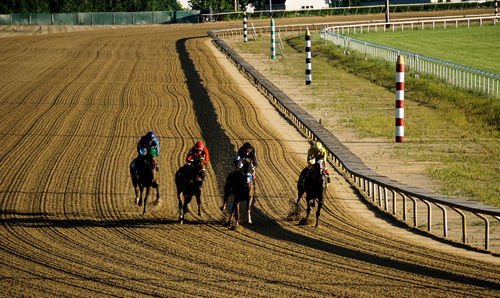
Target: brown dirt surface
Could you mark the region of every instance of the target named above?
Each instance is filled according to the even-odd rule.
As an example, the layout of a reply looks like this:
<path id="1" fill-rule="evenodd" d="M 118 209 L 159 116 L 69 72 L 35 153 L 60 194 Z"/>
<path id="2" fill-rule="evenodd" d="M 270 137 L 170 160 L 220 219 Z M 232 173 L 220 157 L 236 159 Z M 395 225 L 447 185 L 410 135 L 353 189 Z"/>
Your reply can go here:
<path id="1" fill-rule="evenodd" d="M 365 220 L 338 197 L 350 188 L 329 191 L 318 228 L 284 220 L 291 209 L 290 201 L 296 197 L 295 182 L 303 164 L 304 141 L 297 133 L 281 136 L 288 124 L 269 119 L 274 110 L 269 104 L 255 105 L 256 99 L 243 92 L 254 87 L 237 82 L 208 43 L 207 29 L 235 24 L 213 24 L 129 27 L 77 32 L 4 37 L 0 45 L 0 133 L 0 167 L 3 174 L 0 180 L 0 286 L 5 296 L 383 296 L 495 296 L 500 288 L 498 262 L 461 256 L 400 237 Z M 242 230 L 233 231 L 219 224 L 223 215 L 219 210 L 225 176 L 231 170 L 234 150 L 246 140 L 255 145 L 260 163 L 252 225 L 244 223 Z M 174 175 L 191 145 L 198 139 L 203 139 L 212 156 L 203 190 L 201 218 L 193 211 L 187 215 L 188 224 L 178 225 Z M 129 162 L 135 157 L 135 146 L 140 136 L 150 130 L 156 131 L 161 144 L 159 181 L 162 203 L 158 206 L 149 205 L 144 217 L 136 205 L 128 171 Z"/>

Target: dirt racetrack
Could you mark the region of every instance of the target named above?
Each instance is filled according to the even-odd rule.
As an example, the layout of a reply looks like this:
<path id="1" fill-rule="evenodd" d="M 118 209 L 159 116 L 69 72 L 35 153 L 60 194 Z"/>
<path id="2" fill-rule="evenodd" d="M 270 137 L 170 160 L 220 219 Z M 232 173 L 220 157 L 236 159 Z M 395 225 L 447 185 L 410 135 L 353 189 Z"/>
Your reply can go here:
<path id="1" fill-rule="evenodd" d="M 207 44 L 207 29 L 227 24 L 152 26 L 3 38 L 0 44 L 0 172 L 0 286 L 3 296 L 339 296 L 497 296 L 500 288 L 500 270 L 497 263 L 484 262 L 433 249 L 422 244 L 397 238 L 392 234 L 362 220 L 339 200 L 331 188 L 323 210 L 320 229 L 285 220 L 290 210 L 290 200 L 296 197 L 295 183 L 304 162 L 291 136 L 283 138 L 263 115 L 274 111 L 257 107 L 220 63 Z M 252 225 L 244 223 L 241 230 L 233 231 L 219 224 L 223 214 L 219 210 L 225 176 L 231 170 L 234 151 L 245 141 L 253 142 L 258 153 L 259 165 Z M 136 154 L 135 147 L 140 136 L 150 130 L 156 131 L 160 141 L 160 190 L 162 202 L 159 206 L 150 205 L 144 217 L 136 205 L 127 167 Z M 175 196 L 174 173 L 183 163 L 186 152 L 199 139 L 204 141 L 211 154 L 207 177 L 202 194 L 202 218 L 194 212 L 187 215 L 188 224 L 177 224 L 177 201 Z"/>

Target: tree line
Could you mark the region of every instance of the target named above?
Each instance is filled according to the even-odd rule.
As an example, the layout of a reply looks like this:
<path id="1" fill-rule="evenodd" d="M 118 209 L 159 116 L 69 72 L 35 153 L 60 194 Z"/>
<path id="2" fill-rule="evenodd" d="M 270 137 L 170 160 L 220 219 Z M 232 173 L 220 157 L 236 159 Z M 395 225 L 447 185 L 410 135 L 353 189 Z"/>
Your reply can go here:
<path id="1" fill-rule="evenodd" d="M 149 11 L 163 11 L 182 10 L 180 3 L 175 0 L 2 0 L 0 3 L 0 14 L 33 13 L 62 13 L 85 12 L 126 12 Z M 192 10 L 200 10 L 204 12 L 212 11 L 215 13 L 220 12 L 235 11 L 235 6 L 237 6 L 237 10 L 242 11 L 248 3 L 253 3 L 256 8 L 262 7 L 266 0 L 189 0 Z"/>

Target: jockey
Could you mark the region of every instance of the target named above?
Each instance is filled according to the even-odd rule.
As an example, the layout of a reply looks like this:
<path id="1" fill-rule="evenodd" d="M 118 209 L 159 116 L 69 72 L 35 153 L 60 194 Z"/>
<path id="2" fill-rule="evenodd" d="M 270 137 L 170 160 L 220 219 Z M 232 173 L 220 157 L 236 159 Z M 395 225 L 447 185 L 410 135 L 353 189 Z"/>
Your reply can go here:
<path id="1" fill-rule="evenodd" d="M 153 148 L 155 149 L 157 157 L 159 154 L 159 143 L 157 138 L 154 133 L 151 131 L 146 134 L 146 135 L 142 136 L 137 145 L 137 150 L 140 156 L 144 156 L 147 152 L 148 148 L 152 147 Z"/>
<path id="2" fill-rule="evenodd" d="M 330 179 L 327 167 L 326 168 L 327 156 L 327 152 L 320 142 L 315 142 L 309 149 L 307 155 L 307 156 L 308 167 L 311 167 L 317 160 L 318 159 L 323 159 L 323 166 L 324 172 L 326 175 L 328 183 L 330 183 Z"/>
<path id="3" fill-rule="evenodd" d="M 253 166 L 252 175 L 254 180 L 255 178 L 255 169 L 258 165 L 256 157 L 255 148 L 248 142 L 246 142 L 240 147 L 235 156 L 234 161 L 236 168 L 241 169 L 243 166 L 242 160 L 246 158 L 249 158 L 252 162 Z"/>
<path id="4" fill-rule="evenodd" d="M 187 155 L 186 159 L 186 163 L 190 165 L 195 157 L 200 157 L 204 158 L 205 165 L 206 164 L 208 164 L 209 160 L 209 153 L 208 151 L 201 141 L 198 141 L 190 150 Z"/>
<path id="5" fill-rule="evenodd" d="M 148 148 L 154 148 L 156 152 L 156 156 L 160 155 L 159 154 L 159 143 L 157 138 L 154 133 L 151 131 L 146 134 L 146 135 L 142 136 L 137 145 L 137 151 L 139 155 L 138 157 L 143 157 L 147 154 Z M 135 169 L 135 163 L 136 159 L 130 165 L 132 169 Z M 156 166 L 156 170 L 158 171 L 158 166 Z"/>

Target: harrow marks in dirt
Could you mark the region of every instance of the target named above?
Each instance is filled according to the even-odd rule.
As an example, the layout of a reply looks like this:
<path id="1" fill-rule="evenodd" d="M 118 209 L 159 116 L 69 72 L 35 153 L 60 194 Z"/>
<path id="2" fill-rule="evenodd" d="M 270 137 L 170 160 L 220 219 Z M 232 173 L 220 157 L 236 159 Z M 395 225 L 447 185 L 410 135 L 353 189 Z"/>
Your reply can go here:
<path id="1" fill-rule="evenodd" d="M 57 295 L 158 295 L 162 296 L 275 295 L 291 296 L 364 295 L 406 295 L 410 291 L 416 295 L 492 295 L 498 292 L 500 274 L 496 266 L 451 255 L 398 239 L 360 220 L 329 193 L 319 229 L 284 220 L 290 210 L 289 200 L 296 197 L 295 183 L 303 162 L 292 148 L 261 115 L 274 112 L 255 105 L 221 65 L 207 44 L 206 27 L 194 25 L 171 25 L 57 34 L 43 36 L 6 38 L 0 45 L 0 62 L 5 72 L 0 73 L 0 223 L 0 286 L 6 295 L 52 296 Z M 220 224 L 221 189 L 226 175 L 231 169 L 234 151 L 246 140 L 257 148 L 259 164 L 252 225 L 245 224 L 240 231 L 232 231 Z M 177 224 L 177 202 L 175 196 L 174 174 L 191 145 L 199 138 L 205 142 L 212 156 L 202 195 L 203 217 L 189 212 L 185 226 Z M 134 157 L 136 143 L 141 135 L 152 129 L 160 137 L 159 176 L 162 204 L 150 207 L 144 217 L 133 203 L 134 197 L 127 166 Z"/>

